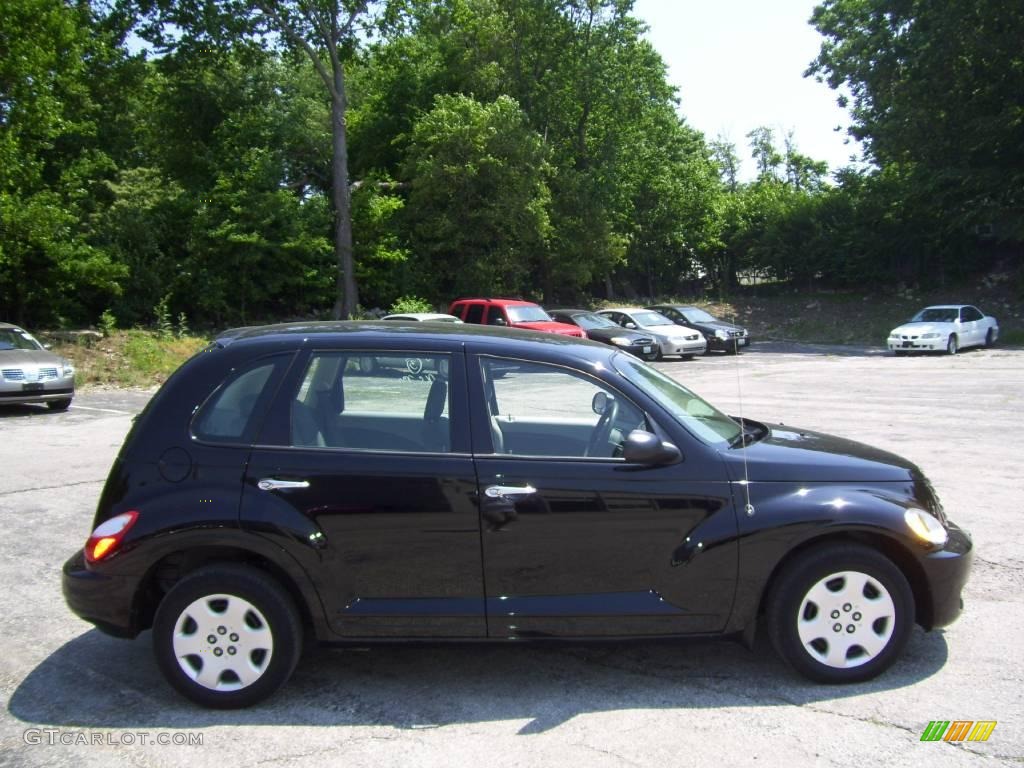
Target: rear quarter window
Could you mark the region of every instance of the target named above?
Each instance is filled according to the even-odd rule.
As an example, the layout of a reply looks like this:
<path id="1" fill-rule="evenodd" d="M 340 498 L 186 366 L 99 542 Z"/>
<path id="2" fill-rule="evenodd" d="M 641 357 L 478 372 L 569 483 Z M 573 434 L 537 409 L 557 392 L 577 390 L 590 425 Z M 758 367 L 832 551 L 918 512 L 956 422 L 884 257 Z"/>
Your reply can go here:
<path id="1" fill-rule="evenodd" d="M 280 355 L 275 357 L 263 358 L 240 369 L 235 369 L 207 401 L 203 404 L 193 420 L 192 435 L 199 440 L 217 442 L 253 442 L 258 425 L 254 423 L 272 395 L 272 389 L 278 381 L 291 355 Z"/>

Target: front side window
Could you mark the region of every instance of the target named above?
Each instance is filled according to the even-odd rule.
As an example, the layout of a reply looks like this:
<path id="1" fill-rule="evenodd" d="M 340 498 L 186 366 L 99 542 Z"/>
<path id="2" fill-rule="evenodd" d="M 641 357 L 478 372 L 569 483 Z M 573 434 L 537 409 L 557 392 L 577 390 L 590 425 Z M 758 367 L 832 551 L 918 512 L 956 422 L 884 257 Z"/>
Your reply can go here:
<path id="1" fill-rule="evenodd" d="M 533 456 L 589 458 L 607 459 L 620 457 L 626 436 L 634 429 L 647 429 L 643 412 L 620 393 L 581 373 L 556 366 L 493 358 L 480 358 L 494 453 Z"/>
<path id="2" fill-rule="evenodd" d="M 694 323 L 707 322 L 717 322 L 715 318 L 707 312 L 703 310 L 694 308 L 687 310 L 683 315 L 684 319 Z"/>
<path id="3" fill-rule="evenodd" d="M 290 444 L 295 447 L 438 453 L 450 451 L 449 394 L 450 356 L 436 353 L 371 352 L 351 353 L 325 352 L 311 355 L 298 389 L 290 401 Z"/>
<path id="4" fill-rule="evenodd" d="M 488 311 L 487 320 L 488 325 L 502 326 L 507 324 L 501 306 L 491 306 Z"/>

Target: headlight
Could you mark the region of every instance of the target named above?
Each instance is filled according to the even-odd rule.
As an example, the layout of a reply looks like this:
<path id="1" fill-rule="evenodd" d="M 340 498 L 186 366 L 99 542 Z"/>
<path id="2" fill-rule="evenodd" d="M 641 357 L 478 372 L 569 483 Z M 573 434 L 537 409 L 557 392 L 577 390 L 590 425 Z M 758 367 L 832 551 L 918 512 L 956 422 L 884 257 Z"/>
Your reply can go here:
<path id="1" fill-rule="evenodd" d="M 921 339 L 932 339 L 939 338 L 941 334 L 934 332 L 922 334 Z"/>
<path id="2" fill-rule="evenodd" d="M 912 532 L 921 540 L 934 545 L 943 546 L 946 542 L 949 535 L 938 519 L 923 510 L 912 508 L 905 511 L 905 520 Z"/>
<path id="3" fill-rule="evenodd" d="M 721 340 L 727 340 L 729 337 L 729 333 L 725 330 L 715 330 L 715 337 Z"/>
<path id="4" fill-rule="evenodd" d="M 68 360 L 63 360 L 62 368 L 64 377 L 72 376 L 75 372 L 74 366 L 72 362 Z"/>
<path id="5" fill-rule="evenodd" d="M 628 346 L 631 342 L 630 338 L 618 336 L 620 337 L 611 337 L 610 341 L 613 345 L 624 346 Z"/>
<path id="6" fill-rule="evenodd" d="M 900 334 L 899 334 L 897 330 L 890 331 L 889 338 L 898 338 Z"/>

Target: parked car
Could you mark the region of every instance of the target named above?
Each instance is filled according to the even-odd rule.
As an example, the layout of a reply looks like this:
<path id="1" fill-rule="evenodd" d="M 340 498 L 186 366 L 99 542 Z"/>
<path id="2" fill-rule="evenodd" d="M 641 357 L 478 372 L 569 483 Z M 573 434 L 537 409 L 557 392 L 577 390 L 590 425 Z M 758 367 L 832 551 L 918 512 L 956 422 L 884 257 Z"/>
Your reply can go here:
<path id="1" fill-rule="evenodd" d="M 452 303 L 448 312 L 469 324 L 477 324 L 533 330 L 581 338 L 585 338 L 585 333 L 574 325 L 554 321 L 543 308 L 532 302 L 514 299 L 485 298 L 459 299 Z"/>
<path id="2" fill-rule="evenodd" d="M 657 312 L 640 308 L 616 308 L 614 309 L 600 310 L 597 314 L 608 318 L 622 327 L 651 334 L 657 341 L 659 345 L 658 359 L 671 355 L 678 355 L 685 359 L 691 359 L 698 354 L 704 354 L 707 348 L 707 342 L 702 333 L 696 330 L 677 326 L 672 320 Z"/>
<path id="3" fill-rule="evenodd" d="M 75 369 L 71 361 L 53 353 L 28 332 L 19 326 L 0 322 L 0 405 L 31 403 L 45 403 L 50 410 L 65 411 L 71 405 L 75 391 L 74 377 Z"/>
<path id="4" fill-rule="evenodd" d="M 388 314 L 381 319 L 388 321 L 438 322 L 449 323 L 462 323 L 462 320 L 450 314 L 438 313 L 403 313 L 399 314 Z"/>
<path id="5" fill-rule="evenodd" d="M 995 318 L 984 314 L 973 305 L 935 305 L 924 308 L 907 323 L 892 330 L 886 343 L 895 356 L 915 351 L 939 351 L 954 355 L 961 349 L 974 346 L 991 347 L 999 337 L 999 327 Z"/>
<path id="6" fill-rule="evenodd" d="M 673 305 L 661 304 L 646 308 L 660 313 L 679 325 L 700 331 L 707 340 L 707 351 L 720 350 L 728 354 L 736 354 L 750 343 L 750 334 L 746 328 L 718 319 L 702 309 L 686 305 Z"/>
<path id="7" fill-rule="evenodd" d="M 658 357 L 659 346 L 652 335 L 633 330 L 624 329 L 608 318 L 587 310 L 586 309 L 549 309 L 549 314 L 555 321 L 577 326 L 585 332 L 587 338 L 617 347 L 645 360 L 654 360 Z"/>
<path id="8" fill-rule="evenodd" d="M 194 702 L 215 707 L 246 706 L 267 697 L 291 676 L 307 638 L 334 645 L 426 639 L 511 641 L 682 636 L 741 636 L 752 644 L 760 615 L 779 654 L 806 676 L 829 684 L 865 680 L 887 669 L 901 653 L 915 621 L 930 630 L 957 618 L 973 552 L 970 537 L 949 520 L 926 477 L 909 461 L 865 445 L 795 428 L 729 417 L 648 364 L 606 345 L 556 335 L 480 327 L 340 322 L 267 326 L 224 335 L 173 373 L 135 422 L 108 476 L 87 542 L 63 567 L 63 592 L 72 611 L 109 634 L 129 638 L 150 627 L 157 664 L 172 686 Z M 413 354 L 432 359 L 440 375 L 431 382 L 353 373 L 349 361 L 364 356 L 404 357 Z M 96 666 L 117 653 L 97 646 Z"/>

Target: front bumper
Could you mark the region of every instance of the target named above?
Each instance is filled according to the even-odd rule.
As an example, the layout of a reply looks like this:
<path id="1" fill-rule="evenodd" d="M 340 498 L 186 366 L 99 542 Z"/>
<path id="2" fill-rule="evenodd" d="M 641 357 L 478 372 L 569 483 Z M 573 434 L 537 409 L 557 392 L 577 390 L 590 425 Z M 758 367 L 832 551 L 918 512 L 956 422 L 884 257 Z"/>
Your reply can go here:
<path id="1" fill-rule="evenodd" d="M 71 399 L 74 395 L 74 374 L 43 381 L 25 381 L 20 379 L 14 380 L 0 378 L 0 404 L 44 403 L 49 401 Z"/>
<path id="2" fill-rule="evenodd" d="M 135 597 L 138 585 L 138 578 L 101 573 L 87 568 L 83 551 L 79 550 L 63 565 L 62 586 L 64 598 L 71 611 L 84 620 L 93 624 L 104 633 L 118 637 L 128 638 L 135 637 L 139 632 L 134 607 Z"/>
<path id="3" fill-rule="evenodd" d="M 659 349 L 659 345 L 653 341 L 647 344 L 633 344 L 625 346 L 612 345 L 619 349 L 642 359 L 647 360 L 653 359 L 657 356 Z"/>
<path id="4" fill-rule="evenodd" d="M 731 337 L 727 339 L 721 339 L 715 336 L 707 337 L 708 350 L 729 351 L 736 349 L 742 350 L 750 344 L 750 337 L 748 335 L 739 337 Z"/>
<path id="5" fill-rule="evenodd" d="M 893 352 L 930 351 L 945 351 L 947 348 L 948 338 L 924 339 L 917 339 L 907 340 L 890 337 L 887 342 L 889 350 Z"/>
<path id="6" fill-rule="evenodd" d="M 674 355 L 682 355 L 686 356 L 693 355 L 702 355 L 707 349 L 707 340 L 692 342 L 688 341 L 680 343 L 676 343 L 666 340 L 659 344 L 663 356 Z"/>
<path id="7" fill-rule="evenodd" d="M 922 617 L 926 630 L 947 626 L 956 620 L 962 611 L 963 606 L 962 591 L 968 579 L 973 557 L 973 544 L 970 536 L 966 531 L 951 523 L 947 523 L 948 541 L 942 549 L 923 556 L 920 560 L 931 599 L 931 615 Z"/>

